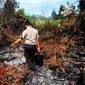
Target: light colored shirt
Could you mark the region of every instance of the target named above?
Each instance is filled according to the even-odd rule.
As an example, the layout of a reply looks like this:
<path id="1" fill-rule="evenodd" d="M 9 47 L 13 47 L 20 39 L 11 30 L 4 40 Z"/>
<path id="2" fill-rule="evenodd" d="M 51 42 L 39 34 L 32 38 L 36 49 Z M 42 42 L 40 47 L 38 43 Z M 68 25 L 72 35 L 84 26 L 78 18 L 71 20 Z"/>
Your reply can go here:
<path id="1" fill-rule="evenodd" d="M 25 29 L 22 33 L 21 37 L 25 42 L 25 44 L 34 45 L 36 44 L 36 40 L 39 38 L 39 34 L 37 30 L 31 27 L 29 27 Z"/>

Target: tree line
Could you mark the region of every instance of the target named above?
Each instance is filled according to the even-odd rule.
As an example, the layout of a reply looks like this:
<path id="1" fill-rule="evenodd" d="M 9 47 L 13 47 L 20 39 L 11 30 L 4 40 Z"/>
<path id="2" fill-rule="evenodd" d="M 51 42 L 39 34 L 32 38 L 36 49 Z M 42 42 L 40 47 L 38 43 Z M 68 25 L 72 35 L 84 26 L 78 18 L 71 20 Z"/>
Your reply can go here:
<path id="1" fill-rule="evenodd" d="M 57 12 L 56 14 L 55 10 L 53 10 L 50 17 L 48 18 L 44 16 L 40 15 L 32 15 L 30 16 L 29 14 L 27 15 L 24 10 L 24 8 L 20 9 L 19 10 L 19 2 L 18 2 L 15 0 L 5 0 L 7 1 L 1 0 L 0 5 L 0 30 L 4 30 L 10 33 L 14 33 L 21 32 L 24 30 L 24 23 L 26 20 L 30 20 L 33 23 L 34 27 L 38 29 L 40 33 L 42 33 L 44 35 L 48 36 L 49 33 L 49 36 L 53 37 L 53 36 L 57 35 L 58 32 L 62 30 L 65 30 L 63 31 L 68 30 L 69 32 L 69 28 L 72 28 L 73 30 L 78 29 L 84 32 L 85 31 L 84 29 L 85 25 L 84 27 L 85 21 L 84 19 L 85 15 L 84 11 L 85 9 L 85 1 L 83 0 L 79 0 L 79 3 L 77 11 L 75 5 L 68 2 L 67 3 L 67 7 L 63 5 L 60 6 L 58 14 Z M 18 10 L 15 9 L 17 9 L 18 7 Z"/>

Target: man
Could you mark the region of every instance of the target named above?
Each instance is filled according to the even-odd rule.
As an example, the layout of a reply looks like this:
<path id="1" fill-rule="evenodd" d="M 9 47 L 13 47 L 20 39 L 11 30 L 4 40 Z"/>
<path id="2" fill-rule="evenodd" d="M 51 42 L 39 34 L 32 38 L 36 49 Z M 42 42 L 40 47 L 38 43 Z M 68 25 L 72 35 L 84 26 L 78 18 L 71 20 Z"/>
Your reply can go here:
<path id="1" fill-rule="evenodd" d="M 11 46 L 15 46 L 14 45 L 19 43 L 23 38 L 24 42 L 24 55 L 26 59 L 26 63 L 28 64 L 29 69 L 34 70 L 36 70 L 35 65 L 35 55 L 34 57 L 35 53 L 36 52 L 38 52 L 36 51 L 40 52 L 40 48 L 39 39 L 39 35 L 38 31 L 34 28 L 33 27 L 32 23 L 28 21 L 25 22 L 25 28 L 27 28 L 23 31 L 21 36 L 19 40 L 18 38 L 14 43 L 13 42 Z"/>

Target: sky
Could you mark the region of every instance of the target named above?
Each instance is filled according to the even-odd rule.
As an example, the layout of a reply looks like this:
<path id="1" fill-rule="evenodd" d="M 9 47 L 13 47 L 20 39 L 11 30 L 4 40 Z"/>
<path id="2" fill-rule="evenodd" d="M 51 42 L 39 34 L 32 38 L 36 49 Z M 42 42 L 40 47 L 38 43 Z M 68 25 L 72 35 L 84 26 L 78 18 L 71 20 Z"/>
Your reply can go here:
<path id="1" fill-rule="evenodd" d="M 20 5 L 20 8 L 24 8 L 25 9 L 25 13 L 31 15 L 42 15 L 46 17 L 52 16 L 51 15 L 51 13 L 54 9 L 56 13 L 58 13 L 60 5 L 62 5 L 67 6 L 67 2 L 71 3 L 72 5 L 72 3 L 77 6 L 78 5 L 78 1 L 80 0 L 15 0 L 20 3 L 19 7 Z"/>

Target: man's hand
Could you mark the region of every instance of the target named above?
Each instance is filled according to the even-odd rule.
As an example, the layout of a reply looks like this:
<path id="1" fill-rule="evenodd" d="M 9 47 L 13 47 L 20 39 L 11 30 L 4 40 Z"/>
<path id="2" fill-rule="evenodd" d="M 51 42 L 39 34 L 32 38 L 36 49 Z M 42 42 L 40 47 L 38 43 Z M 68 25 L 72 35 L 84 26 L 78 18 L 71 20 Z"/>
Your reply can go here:
<path id="1" fill-rule="evenodd" d="M 11 47 L 14 47 L 15 46 L 13 42 L 11 45 Z"/>
<path id="2" fill-rule="evenodd" d="M 40 52 L 40 48 L 37 48 L 37 51 Z"/>
<path id="3" fill-rule="evenodd" d="M 21 41 L 21 39 L 17 39 L 14 43 L 11 44 L 11 47 L 15 46 L 17 44 Z"/>

